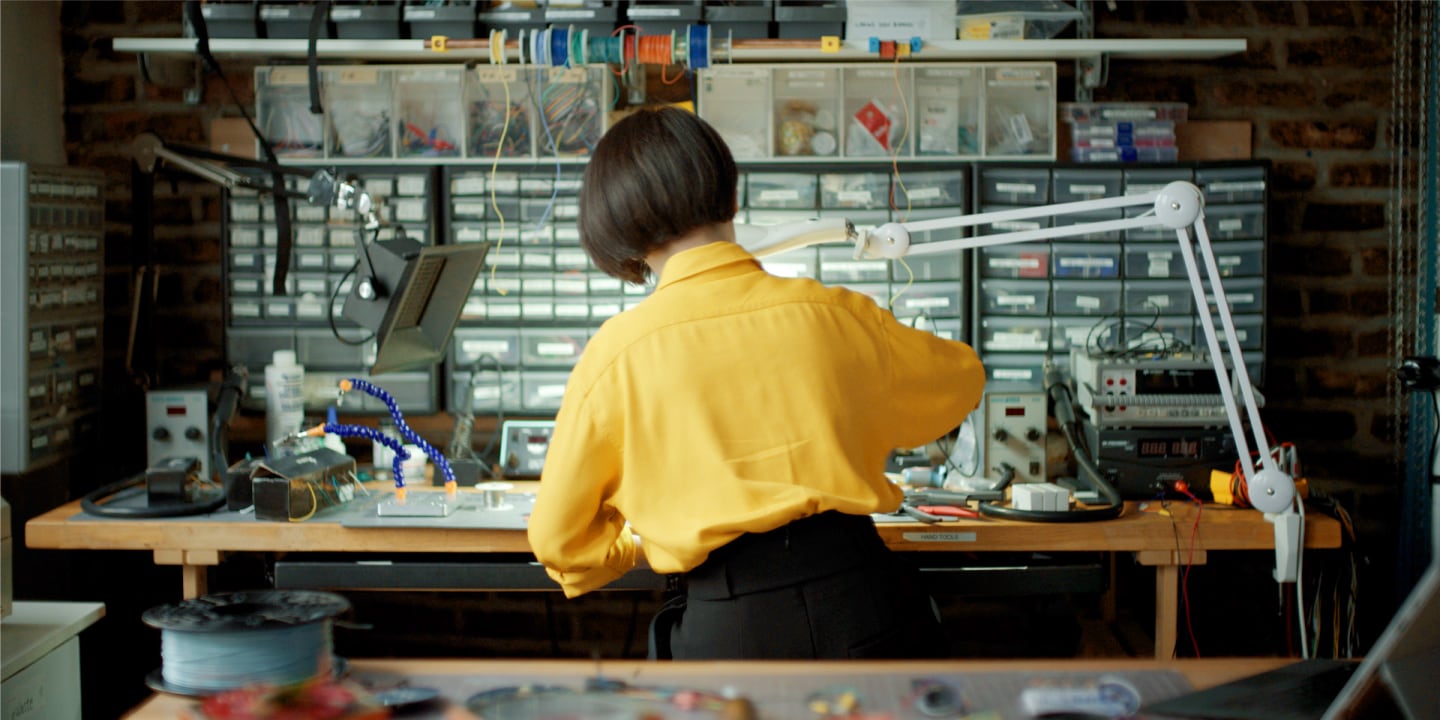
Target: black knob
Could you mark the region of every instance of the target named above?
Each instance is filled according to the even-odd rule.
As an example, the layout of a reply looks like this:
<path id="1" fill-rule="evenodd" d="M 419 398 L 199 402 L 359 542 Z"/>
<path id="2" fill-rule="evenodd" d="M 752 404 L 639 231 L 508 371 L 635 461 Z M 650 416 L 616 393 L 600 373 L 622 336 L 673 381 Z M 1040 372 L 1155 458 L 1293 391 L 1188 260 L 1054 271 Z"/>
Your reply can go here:
<path id="1" fill-rule="evenodd" d="M 195 441 L 199 441 L 202 437 L 202 433 L 199 428 L 192 426 L 185 430 L 185 436 L 188 440 Z"/>
<path id="2" fill-rule="evenodd" d="M 1042 433 L 1036 428 L 1032 427 L 1032 428 L 1027 429 L 1025 436 L 1027 440 L 1034 442 L 1040 439 Z"/>
<path id="3" fill-rule="evenodd" d="M 152 434 L 153 439 L 163 441 L 170 439 L 170 433 L 166 427 L 156 427 Z"/>
<path id="4" fill-rule="evenodd" d="M 998 441 L 1003 442 L 1007 440 L 1009 436 L 1009 434 L 1007 430 L 1003 428 L 999 428 L 993 432 L 993 438 Z"/>

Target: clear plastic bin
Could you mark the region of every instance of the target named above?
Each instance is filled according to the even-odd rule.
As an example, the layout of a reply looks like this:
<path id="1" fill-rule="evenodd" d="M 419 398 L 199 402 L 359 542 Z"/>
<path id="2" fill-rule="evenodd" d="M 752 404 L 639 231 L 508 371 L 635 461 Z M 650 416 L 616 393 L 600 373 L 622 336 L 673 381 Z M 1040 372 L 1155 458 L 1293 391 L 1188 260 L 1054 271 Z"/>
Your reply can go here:
<path id="1" fill-rule="evenodd" d="M 980 172 L 981 200 L 984 205 L 1012 206 L 1017 205 L 1042 205 L 1049 202 L 1050 171 L 1043 168 L 982 168 Z"/>
<path id="2" fill-rule="evenodd" d="M 987 376 L 987 387 L 993 389 L 999 387 L 1020 387 L 1040 389 L 1044 386 L 1044 370 L 1047 356 L 1043 353 L 998 353 L 992 352 L 984 354 L 983 361 Z"/>
<path id="3" fill-rule="evenodd" d="M 1243 241 L 1239 242 L 1216 242 L 1211 245 L 1218 270 L 1222 277 L 1239 277 L 1262 276 L 1264 265 L 1264 243 L 1260 241 Z"/>
<path id="4" fill-rule="evenodd" d="M 910 156 L 913 135 L 907 126 L 908 117 L 905 98 L 913 97 L 910 71 L 883 67 L 847 67 L 843 71 L 844 94 L 840 132 L 843 154 L 848 157 L 869 157 Z"/>
<path id="5" fill-rule="evenodd" d="M 1227 280 L 1223 285 L 1223 290 L 1232 314 L 1261 312 L 1264 306 L 1264 278 L 1240 278 Z M 1214 311 L 1215 306 L 1214 297 L 1208 292 L 1206 296 L 1208 304 Z"/>
<path id="6" fill-rule="evenodd" d="M 1242 350 L 1253 350 L 1258 351 L 1263 349 L 1264 321 L 1264 316 L 1260 315 L 1236 314 L 1232 318 L 1238 341 Z M 1228 347 L 1229 343 L 1222 328 L 1219 317 L 1213 316 L 1213 324 L 1216 329 L 1218 339 L 1223 348 Z M 1195 329 L 1193 341 L 1196 347 L 1203 348 L 1207 345 L 1204 331 L 1197 322 Z"/>
<path id="7" fill-rule="evenodd" d="M 323 156 L 325 145 L 325 124 L 322 117 L 310 113 L 309 78 L 305 67 L 257 67 L 255 73 L 256 113 L 257 124 L 277 157 L 298 158 L 313 158 Z"/>
<path id="8" fill-rule="evenodd" d="M 1036 279 L 1049 277 L 1050 263 L 1050 250 L 1048 245 L 1044 243 L 993 246 L 979 249 L 979 264 L 981 276 L 985 278 L 1027 278 Z"/>
<path id="9" fill-rule="evenodd" d="M 806 173 L 749 173 L 746 177 L 746 195 L 744 199 L 744 206 L 751 208 L 791 209 L 813 211 L 817 206 L 817 196 L 818 180 L 816 174 Z"/>
<path id="10" fill-rule="evenodd" d="M 982 307 L 984 313 L 990 315 L 1047 315 L 1050 307 L 1050 285 L 1047 281 L 1027 280 L 986 280 L 981 283 Z"/>
<path id="11" fill-rule="evenodd" d="M 578 156 L 588 155 L 604 132 L 606 110 L 611 104 L 608 68 L 603 66 L 540 69 L 539 87 L 536 97 L 541 111 L 539 115 L 540 126 L 536 135 L 538 153 L 543 155 Z"/>
<path id="12" fill-rule="evenodd" d="M 1052 220 L 1055 227 L 1061 227 L 1123 219 L 1123 213 L 1121 208 L 1108 209 L 1054 216 Z M 1117 230 L 1095 231 L 1069 237 L 1065 239 L 1089 242 L 1112 242 L 1121 241 L 1123 231 Z"/>
<path id="13" fill-rule="evenodd" d="M 474 158 L 501 158 L 532 157 L 535 153 L 536 122 L 531 78 L 535 70 L 516 67 L 480 66 L 469 71 L 465 78 L 466 156 Z"/>
<path id="14" fill-rule="evenodd" d="M 484 356 L 489 355 L 502 365 L 513 366 L 520 361 L 520 340 L 518 331 L 514 329 L 492 328 L 479 329 L 461 328 L 455 331 L 452 340 L 452 358 L 458 368 L 467 368 L 474 364 Z"/>
<path id="15" fill-rule="evenodd" d="M 1007 220 L 1000 220 L 975 227 L 977 235 L 994 235 L 1018 232 L 1031 231 L 1050 227 L 1053 218 L 1043 215 L 1036 217 Z M 983 206 L 982 213 L 989 213 L 1020 209 L 1015 207 L 997 206 Z"/>
<path id="16" fill-rule="evenodd" d="M 1151 278 L 1156 279 L 1183 278 L 1187 276 L 1184 260 L 1181 256 L 1182 251 L 1178 243 L 1161 243 L 1131 243 L 1124 248 L 1124 273 L 1127 278 Z"/>
<path id="17" fill-rule="evenodd" d="M 1052 191 L 1051 196 L 1056 203 L 1067 203 L 1094 199 L 1115 197 L 1121 195 L 1122 177 L 1120 170 L 1103 170 L 1064 168 L 1058 168 L 1052 171 Z"/>
<path id="18" fill-rule="evenodd" d="M 1051 320 L 1051 330 L 1050 339 L 1052 353 L 1068 353 L 1072 348 L 1086 349 L 1093 351 L 1115 347 L 1115 340 L 1119 335 L 1119 324 L 1116 318 L 1072 317 L 1055 316 Z"/>
<path id="19" fill-rule="evenodd" d="M 915 155 L 920 156 L 975 157 L 981 154 L 981 114 L 982 74 L 980 66 L 959 67 L 922 67 L 914 70 L 914 99 Z"/>
<path id="20" fill-rule="evenodd" d="M 1122 284 L 1117 281 L 1055 280 L 1052 286 L 1054 314 L 1069 316 L 1103 316 L 1115 313 L 1120 309 L 1122 296 Z"/>
<path id="21" fill-rule="evenodd" d="M 1193 182 L 1192 170 L 1188 168 L 1126 168 L 1122 170 L 1123 176 L 1123 187 L 1125 195 L 1135 195 L 1160 190 L 1170 183 L 1176 181 Z"/>
<path id="22" fill-rule="evenodd" d="M 909 207 L 913 210 L 920 208 L 938 208 L 947 207 L 955 210 L 954 214 L 959 214 L 966 204 L 967 194 L 966 173 L 954 171 L 921 172 L 906 172 L 894 179 L 894 192 L 897 210 L 903 212 Z M 911 220 L 917 219 L 912 215 Z"/>
<path id="23" fill-rule="evenodd" d="M 523 410 L 559 410 L 569 373 L 563 372 L 539 372 L 526 370 L 521 373 L 522 398 L 521 403 Z"/>
<path id="24" fill-rule="evenodd" d="M 894 314 L 898 317 L 906 317 L 920 315 L 936 317 L 959 317 L 963 308 L 963 300 L 959 283 L 953 282 L 913 282 L 908 286 L 899 283 L 892 288 L 893 299 L 891 303 Z"/>
<path id="25" fill-rule="evenodd" d="M 1235 168 L 1198 168 L 1195 173 L 1195 182 L 1201 189 L 1208 208 L 1217 203 L 1258 203 L 1264 201 L 1266 188 L 1265 169 L 1261 167 L 1239 167 Z"/>
<path id="26" fill-rule="evenodd" d="M 326 156 L 334 158 L 387 158 L 395 156 L 392 120 L 394 102 L 391 70 L 364 66 L 348 66 L 322 69 L 324 84 L 322 90 L 326 122 Z"/>
<path id="27" fill-rule="evenodd" d="M 984 141 L 982 154 L 988 158 L 1028 157 L 1053 159 L 1055 155 L 1055 63 L 1024 65 L 986 67 Z"/>
<path id="28" fill-rule="evenodd" d="M 1212 241 L 1259 239 L 1265 236 L 1265 206 L 1261 204 L 1231 205 L 1216 204 L 1205 207 L 1205 225 L 1209 236 Z"/>
<path id="29" fill-rule="evenodd" d="M 818 176 L 821 208 L 828 209 L 862 208 L 867 209 L 885 208 L 889 207 L 890 176 L 883 173 L 827 173 Z"/>
<path id="30" fill-rule="evenodd" d="M 774 154 L 779 157 L 814 156 L 835 156 L 839 149 L 840 83 L 838 70 L 834 68 L 785 66 L 774 69 L 772 92 Z"/>
<path id="31" fill-rule="evenodd" d="M 755 111 L 754 100 L 759 97 L 771 97 L 771 70 L 767 68 L 723 65 L 697 71 L 697 91 L 699 115 L 713 126 L 726 142 L 735 158 L 739 160 L 767 158 L 771 156 L 771 114 Z"/>
<path id="32" fill-rule="evenodd" d="M 1149 316 L 1155 314 L 1169 315 L 1188 314 L 1192 311 L 1192 290 L 1185 280 L 1127 280 L 1124 284 L 1124 312 L 1128 315 Z"/>
<path id="33" fill-rule="evenodd" d="M 1098 243 L 1055 243 L 1051 246 L 1052 278 L 1115 278 L 1120 276 L 1121 256 L 1121 248 L 1120 244 Z"/>
<path id="34" fill-rule="evenodd" d="M 396 91 L 398 148 L 400 157 L 458 157 L 462 155 L 465 138 L 465 119 L 463 98 L 465 67 L 407 67 L 396 71 Z"/>
<path id="35" fill-rule="evenodd" d="M 828 283 L 885 283 L 890 276 L 888 259 L 855 259 L 853 249 L 846 247 L 827 247 L 819 249 L 819 280 Z"/>
<path id="36" fill-rule="evenodd" d="M 521 397 L 519 373 L 513 370 L 498 371 L 491 368 L 481 376 L 471 390 L 470 409 L 475 412 L 492 412 L 502 410 L 515 410 L 521 406 Z M 464 407 L 466 400 L 465 394 L 470 385 L 471 374 L 467 372 L 456 372 L 451 375 L 451 412 Z"/>
<path id="37" fill-rule="evenodd" d="M 980 341 L 981 349 L 985 352 L 1046 352 L 1050 345 L 1050 319 L 1043 318 L 1018 317 L 1014 318 L 984 317 L 981 321 Z"/>

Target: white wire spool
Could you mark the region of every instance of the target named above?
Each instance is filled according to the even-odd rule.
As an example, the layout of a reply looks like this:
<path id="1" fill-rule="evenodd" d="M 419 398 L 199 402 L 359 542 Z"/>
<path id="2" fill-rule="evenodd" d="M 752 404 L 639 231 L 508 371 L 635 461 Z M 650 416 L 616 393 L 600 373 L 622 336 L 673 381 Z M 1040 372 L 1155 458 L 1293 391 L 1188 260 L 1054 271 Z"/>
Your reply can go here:
<path id="1" fill-rule="evenodd" d="M 333 655 L 331 636 L 331 618 L 350 609 L 349 601 L 337 594 L 314 591 L 255 591 L 206 596 L 149 609 L 141 617 L 146 624 L 161 630 L 162 667 L 146 677 L 147 686 L 159 692 L 196 697 L 257 684 L 284 686 L 335 673 L 340 664 Z"/>
<path id="2" fill-rule="evenodd" d="M 500 481 L 476 483 L 475 488 L 481 493 L 481 509 L 494 511 L 507 510 L 511 507 L 506 501 L 507 494 L 513 489 L 513 484 Z"/>

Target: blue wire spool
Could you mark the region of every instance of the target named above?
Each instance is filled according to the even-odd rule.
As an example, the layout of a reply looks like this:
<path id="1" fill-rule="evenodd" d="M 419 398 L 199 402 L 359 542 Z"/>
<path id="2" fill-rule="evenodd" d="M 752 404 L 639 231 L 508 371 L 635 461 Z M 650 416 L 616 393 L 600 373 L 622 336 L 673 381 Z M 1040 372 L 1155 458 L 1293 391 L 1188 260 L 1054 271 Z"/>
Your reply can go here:
<path id="1" fill-rule="evenodd" d="M 687 32 L 687 60 L 689 68 L 693 70 L 708 68 L 710 64 L 709 60 L 710 40 L 710 29 L 708 25 L 689 25 Z"/>
<path id="2" fill-rule="evenodd" d="M 569 31 L 557 28 L 552 28 L 548 30 L 549 36 L 549 65 L 556 67 L 562 66 L 570 68 L 569 39 Z"/>

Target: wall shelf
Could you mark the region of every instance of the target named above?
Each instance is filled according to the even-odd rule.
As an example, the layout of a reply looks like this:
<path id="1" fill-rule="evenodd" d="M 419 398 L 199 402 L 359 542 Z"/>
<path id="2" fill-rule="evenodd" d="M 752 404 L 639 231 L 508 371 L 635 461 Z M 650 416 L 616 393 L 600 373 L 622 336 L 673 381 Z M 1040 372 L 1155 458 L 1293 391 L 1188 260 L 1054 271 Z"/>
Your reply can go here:
<path id="1" fill-rule="evenodd" d="M 1206 60 L 1247 51 L 1246 39 L 1217 38 L 1213 39 L 1075 39 L 1043 40 L 941 41 L 930 43 L 921 52 L 910 57 L 915 60 L 1033 60 L 1074 59 L 1106 55 L 1114 58 Z M 357 40 L 323 39 L 317 41 L 317 56 L 323 58 L 394 61 L 457 62 L 489 59 L 488 48 L 469 48 L 437 52 L 426 48 L 427 39 L 395 40 Z M 864 42 L 846 40 L 836 52 L 821 52 L 818 48 L 796 47 L 796 41 L 778 41 L 770 48 L 753 39 L 728 50 L 725 42 L 715 42 L 712 54 L 714 63 L 762 61 L 809 62 L 832 62 L 877 59 L 877 54 L 867 51 Z M 210 51 L 217 56 L 251 56 L 261 58 L 307 58 L 309 43 L 306 39 L 210 39 Z M 113 49 L 118 52 L 162 54 L 195 54 L 196 38 L 113 38 Z M 514 56 L 515 49 L 507 48 L 507 55 Z"/>

